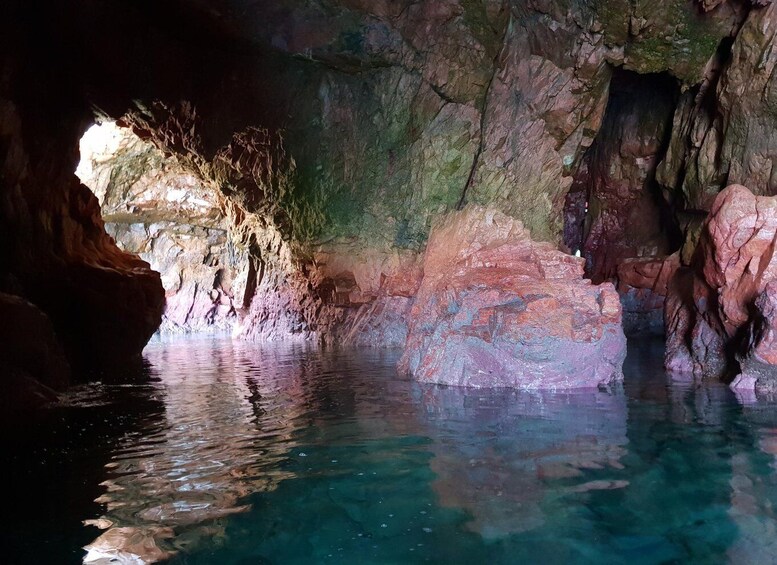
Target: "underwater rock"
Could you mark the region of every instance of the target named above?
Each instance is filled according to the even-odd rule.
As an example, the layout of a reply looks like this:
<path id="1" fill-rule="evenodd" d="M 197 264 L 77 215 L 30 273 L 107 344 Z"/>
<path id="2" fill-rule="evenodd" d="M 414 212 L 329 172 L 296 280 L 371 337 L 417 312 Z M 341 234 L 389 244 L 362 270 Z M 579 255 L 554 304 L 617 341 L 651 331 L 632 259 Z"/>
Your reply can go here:
<path id="1" fill-rule="evenodd" d="M 532 389 L 594 387 L 620 379 L 626 344 L 621 327 L 621 306 L 612 284 L 594 285 L 583 277 L 583 260 L 555 250 L 551 244 L 533 242 L 520 221 L 479 207 L 468 207 L 463 211 L 448 215 L 433 230 L 424 260 L 424 277 L 410 313 L 409 336 L 399 370 L 411 373 L 418 381 L 478 387 L 508 387 Z"/>

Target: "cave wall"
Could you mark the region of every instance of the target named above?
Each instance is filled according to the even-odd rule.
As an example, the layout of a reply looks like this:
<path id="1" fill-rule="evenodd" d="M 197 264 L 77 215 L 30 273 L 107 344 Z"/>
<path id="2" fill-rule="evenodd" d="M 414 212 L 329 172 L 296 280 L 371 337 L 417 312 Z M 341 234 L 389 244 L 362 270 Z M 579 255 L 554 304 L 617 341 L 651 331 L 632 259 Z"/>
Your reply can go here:
<path id="1" fill-rule="evenodd" d="M 252 267 L 248 252 L 235 244 L 232 237 L 231 224 L 224 213 L 218 192 L 203 184 L 199 177 L 184 169 L 172 155 L 166 156 L 150 142 L 141 140 L 128 128 L 120 127 L 111 121 L 91 127 L 81 140 L 81 159 L 76 174 L 99 200 L 106 231 L 122 250 L 138 255 L 160 274 L 165 293 L 166 304 L 160 328 L 161 333 L 231 333 L 239 323 L 250 300 L 249 278 Z"/>
<path id="2" fill-rule="evenodd" d="M 752 98 L 753 108 L 738 118 L 732 100 L 756 66 L 749 45 L 769 44 L 768 24 L 775 10 L 760 1 L 482 0 L 371 2 L 356 0 L 288 0 L 264 4 L 235 0 L 105 1 L 81 0 L 66 6 L 50 1 L 41 19 L 20 1 L 6 4 L 7 21 L 23 23 L 5 37 L 3 93 L 22 111 L 17 133 L 40 173 L 41 197 L 30 208 L 43 211 L 59 200 L 81 210 L 90 252 L 123 274 L 129 287 L 156 276 L 115 248 L 99 224 L 93 198 L 72 179 L 77 141 L 96 110 L 119 119 L 163 152 L 175 155 L 182 168 L 224 199 L 226 218 L 250 258 L 241 334 L 253 338 L 338 336 L 336 328 L 353 328 L 353 316 L 365 314 L 380 296 L 409 297 L 395 282 L 417 269 L 434 218 L 470 203 L 497 209 L 523 222 L 534 239 L 562 243 L 563 203 L 603 124 L 614 67 L 641 73 L 666 73 L 682 93 L 673 121 L 666 163 L 658 167 L 658 181 L 671 202 L 691 202 L 691 168 L 699 149 L 693 139 L 710 115 L 725 114 L 711 136 L 745 152 L 735 132 L 768 114 L 769 101 Z M 7 207 L 8 233 L 46 233 L 50 226 L 17 226 L 23 213 Z M 29 282 L 50 271 L 36 250 L 27 266 L 8 268 L 8 272 L 29 272 Z M 721 189 L 732 167 L 719 174 L 717 155 L 709 190 Z M 41 66 L 27 64 L 20 46 L 33 51 Z M 88 271 L 79 285 L 106 275 Z M 16 119 L 10 111 L 2 119 L 5 129 Z M 70 85 L 52 96 L 50 85 Z M 41 214 L 70 218 L 74 211 Z M 117 318 L 116 310 L 107 307 L 105 317 Z M 68 250 L 55 250 L 54 257 L 67 257 Z M 403 305 L 389 317 L 401 318 Z"/>
<path id="3" fill-rule="evenodd" d="M 48 318 L 57 337 L 31 335 L 21 327 L 12 340 L 3 340 L 0 356 L 5 369 L 14 371 L 15 349 L 30 349 L 30 340 L 39 339 L 43 344 L 58 340 L 71 364 L 79 368 L 123 362 L 136 357 L 159 324 L 164 298 L 158 274 L 149 269 L 148 264 L 119 250 L 105 232 L 96 198 L 73 174 L 78 161 L 78 140 L 91 119 L 91 112 L 67 63 L 49 52 L 47 41 L 67 35 L 47 20 L 33 21 L 30 12 L 13 3 L 4 3 L 0 11 L 2 43 L 0 50 L 0 291 L 28 303 L 33 311 Z M 14 320 L 13 312 L 3 315 L 3 320 Z M 40 323 L 41 332 L 48 325 Z"/>

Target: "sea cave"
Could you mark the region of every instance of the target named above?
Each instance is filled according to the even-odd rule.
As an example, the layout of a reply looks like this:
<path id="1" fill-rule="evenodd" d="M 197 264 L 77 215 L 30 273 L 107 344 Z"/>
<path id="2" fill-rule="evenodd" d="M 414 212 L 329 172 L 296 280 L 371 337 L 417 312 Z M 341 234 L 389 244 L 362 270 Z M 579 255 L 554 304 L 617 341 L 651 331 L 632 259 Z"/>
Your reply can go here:
<path id="1" fill-rule="evenodd" d="M 777 111 L 777 5 L 768 0 L 280 0 L 87 0 L 28 2 L 5 0 L 0 8 L 0 438 L 12 489 L 6 495 L 2 562 L 14 564 L 614 563 L 777 563 Z"/>

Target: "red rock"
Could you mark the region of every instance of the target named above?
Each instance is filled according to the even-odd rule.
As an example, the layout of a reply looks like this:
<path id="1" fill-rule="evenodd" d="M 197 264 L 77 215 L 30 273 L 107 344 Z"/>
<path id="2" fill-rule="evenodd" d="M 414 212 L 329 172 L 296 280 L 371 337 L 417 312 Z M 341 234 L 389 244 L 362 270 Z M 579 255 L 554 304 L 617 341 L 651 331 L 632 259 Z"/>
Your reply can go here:
<path id="1" fill-rule="evenodd" d="M 690 268 L 680 269 L 671 282 L 666 307 L 667 349 L 665 366 L 672 371 L 690 372 L 697 376 L 716 378 L 724 378 L 736 369 L 731 352 L 735 350 L 748 323 L 757 297 L 765 291 L 769 283 L 777 278 L 777 257 L 774 253 L 777 242 L 777 198 L 754 196 L 748 189 L 740 185 L 732 185 L 720 193 L 715 200 L 705 224 Z"/>
<path id="2" fill-rule="evenodd" d="M 497 212 L 472 207 L 448 216 L 434 228 L 426 251 L 423 279 L 410 314 L 409 333 L 405 352 L 400 362 L 400 370 L 411 373 L 420 381 L 479 387 L 558 388 L 594 387 L 619 379 L 625 352 L 625 340 L 621 327 L 621 305 L 612 284 L 594 285 L 583 278 L 583 261 L 554 249 L 551 244 L 534 242 L 520 222 Z"/>

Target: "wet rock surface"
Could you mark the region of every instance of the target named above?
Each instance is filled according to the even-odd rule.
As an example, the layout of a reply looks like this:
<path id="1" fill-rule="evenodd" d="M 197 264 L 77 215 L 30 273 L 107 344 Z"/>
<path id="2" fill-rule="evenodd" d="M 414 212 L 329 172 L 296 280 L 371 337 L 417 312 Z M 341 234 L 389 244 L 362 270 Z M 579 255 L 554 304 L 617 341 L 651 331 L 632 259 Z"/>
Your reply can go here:
<path id="1" fill-rule="evenodd" d="M 773 397 L 777 392 L 777 281 L 772 281 L 766 285 L 764 290 L 755 301 L 753 311 L 752 320 L 747 328 L 745 338 L 740 346 L 740 352 L 737 357 L 740 367 L 740 373 L 731 384 L 732 388 L 753 391 L 758 395 L 767 395 Z"/>
<path id="2" fill-rule="evenodd" d="M 584 388 L 607 384 L 620 379 L 626 344 L 621 327 L 621 308 L 617 294 L 611 284 L 593 285 L 583 278 L 582 260 L 555 250 L 551 245 L 533 242 L 521 223 L 500 213 L 473 207 L 448 217 L 433 230 L 424 260 L 424 276 L 410 314 L 410 332 L 399 368 L 421 381 L 477 387 L 550 388 Z"/>
<path id="3" fill-rule="evenodd" d="M 3 176 L 0 222 L 4 242 L 0 289 L 22 295 L 49 315 L 70 358 L 86 361 L 95 350 L 105 360 L 135 356 L 160 321 L 163 291 L 169 304 L 163 327 L 180 331 L 221 328 L 255 340 L 283 339 L 397 345 L 414 333 L 407 320 L 422 293 L 393 286 L 396 279 L 415 280 L 436 219 L 469 204 L 492 208 L 522 222 L 535 242 L 564 243 L 564 200 L 572 193 L 583 214 L 572 214 L 582 251 L 600 259 L 588 266 L 595 283 L 615 277 L 622 260 L 660 258 L 677 249 L 682 230 L 681 262 L 688 265 L 711 200 L 727 181 L 748 182 L 758 194 L 770 194 L 771 28 L 775 7 L 764 2 L 583 0 L 564 4 L 534 0 L 421 2 L 291 1 L 268 6 L 229 0 L 212 5 L 194 0 L 165 5 L 78 2 L 50 8 L 44 30 L 23 1 L 3 4 L 5 54 L 1 67 Z M 133 152 L 151 168 L 145 177 L 123 162 L 97 180 L 116 192 L 101 196 L 113 237 L 163 271 L 160 279 L 143 260 L 122 252 L 105 232 L 94 198 L 73 176 L 76 141 L 97 114 L 118 119 L 177 165 L 175 187 L 212 199 L 200 210 L 193 200 L 161 197 L 159 182 L 169 171 L 149 153 Z M 631 309 L 654 329 L 661 293 L 624 283 Z M 710 331 L 697 331 L 699 347 L 712 352 L 726 346 L 709 320 Z M 488 271 L 481 283 L 505 293 L 513 283 Z M 670 319 L 681 311 L 673 298 Z M 182 270 L 175 261 L 197 264 Z"/>
<path id="4" fill-rule="evenodd" d="M 674 254 L 666 258 L 627 259 L 617 265 L 617 289 L 620 296 L 623 309 L 623 329 L 627 336 L 664 335 L 664 304 L 669 291 L 669 283 L 680 266 L 679 254 Z"/>

